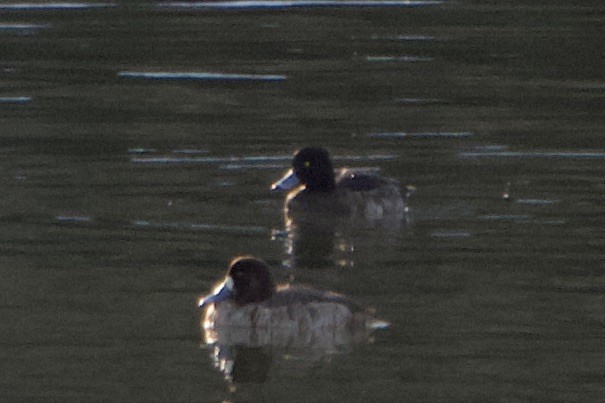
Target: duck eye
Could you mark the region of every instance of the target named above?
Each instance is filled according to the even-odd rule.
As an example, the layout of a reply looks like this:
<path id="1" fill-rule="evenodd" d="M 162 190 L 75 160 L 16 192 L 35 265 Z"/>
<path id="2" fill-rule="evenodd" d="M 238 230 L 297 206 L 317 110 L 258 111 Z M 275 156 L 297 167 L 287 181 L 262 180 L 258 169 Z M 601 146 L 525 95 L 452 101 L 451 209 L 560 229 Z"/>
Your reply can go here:
<path id="1" fill-rule="evenodd" d="M 304 167 L 307 168 L 309 168 L 311 166 L 311 162 L 309 161 L 305 161 L 304 163 Z"/>

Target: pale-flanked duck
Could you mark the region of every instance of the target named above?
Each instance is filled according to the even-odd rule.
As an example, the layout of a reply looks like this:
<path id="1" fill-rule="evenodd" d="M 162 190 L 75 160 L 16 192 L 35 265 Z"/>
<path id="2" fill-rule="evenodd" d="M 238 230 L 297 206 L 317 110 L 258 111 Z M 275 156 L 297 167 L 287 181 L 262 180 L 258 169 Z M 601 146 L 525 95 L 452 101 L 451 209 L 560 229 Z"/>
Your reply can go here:
<path id="1" fill-rule="evenodd" d="M 198 306 L 205 309 L 201 318 L 207 344 L 286 347 L 307 347 L 329 349 L 366 340 L 372 331 L 389 327 L 389 323 L 373 317 L 370 310 L 364 309 L 343 295 L 329 291 L 325 291 L 304 286 L 286 285 L 275 285 L 269 272 L 268 266 L 262 261 L 252 256 L 243 256 L 232 259 L 226 276 L 210 294 L 199 299 Z"/>
<path id="2" fill-rule="evenodd" d="M 407 199 L 416 188 L 412 186 L 403 187 L 396 179 L 383 177 L 374 172 L 367 170 L 344 168 L 335 171 L 328 152 L 324 147 L 305 147 L 295 153 L 292 164 L 292 168 L 279 180 L 272 185 L 272 190 L 290 190 L 285 202 L 285 209 L 290 212 L 304 212 L 317 213 L 324 212 L 342 215 L 347 214 L 366 219 L 381 219 L 387 217 L 399 217 L 407 212 Z"/>

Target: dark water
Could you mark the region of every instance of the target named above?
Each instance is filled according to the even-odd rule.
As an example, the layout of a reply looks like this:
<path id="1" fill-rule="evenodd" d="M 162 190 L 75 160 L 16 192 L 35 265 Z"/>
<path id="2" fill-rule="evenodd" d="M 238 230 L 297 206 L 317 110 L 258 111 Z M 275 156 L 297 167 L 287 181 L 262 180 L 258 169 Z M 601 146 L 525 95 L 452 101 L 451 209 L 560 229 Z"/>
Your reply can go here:
<path id="1" fill-rule="evenodd" d="M 601 1 L 446 2 L 416 7 L 306 7 L 267 9 L 178 8 L 138 2 L 96 3 L 96 8 L 62 9 L 16 7 L 14 1 L 0 5 L 0 145 L 1 159 L 0 234 L 0 395 L 3 400 L 182 400 L 353 401 L 516 400 L 595 401 L 605 397 L 605 177 L 603 31 L 605 9 Z M 373 308 L 393 325 L 367 342 L 338 353 L 272 357 L 263 383 L 227 385 L 201 341 L 196 299 L 221 276 L 229 259 L 240 253 L 254 253 L 270 262 L 276 276 L 342 292 Z M 281 213 L 282 195 L 269 193 L 269 184 L 282 174 L 294 149 L 308 144 L 325 145 L 336 158 L 336 166 L 369 166 L 417 187 L 410 213 L 399 226 L 378 225 L 312 234 L 289 233 Z M 139 73 L 169 73 L 149 78 Z"/>

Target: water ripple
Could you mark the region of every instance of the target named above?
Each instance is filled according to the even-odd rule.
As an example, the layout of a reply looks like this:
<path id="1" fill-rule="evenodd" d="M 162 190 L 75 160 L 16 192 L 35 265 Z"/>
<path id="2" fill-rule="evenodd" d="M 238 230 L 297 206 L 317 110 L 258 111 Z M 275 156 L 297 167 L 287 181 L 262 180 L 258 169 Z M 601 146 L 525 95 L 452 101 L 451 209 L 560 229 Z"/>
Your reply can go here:
<path id="1" fill-rule="evenodd" d="M 413 56 L 408 55 L 404 56 L 366 56 L 366 60 L 369 62 L 377 63 L 400 62 L 429 62 L 435 60 L 431 57 Z"/>
<path id="2" fill-rule="evenodd" d="M 269 229 L 261 226 L 240 226 L 217 224 L 192 223 L 170 222 L 164 223 L 145 220 L 134 220 L 132 223 L 135 227 L 155 229 L 180 230 L 186 230 L 208 232 L 223 232 L 248 235 L 246 234 L 265 234 L 269 232 Z"/>
<path id="3" fill-rule="evenodd" d="M 433 237 L 438 238 L 467 238 L 472 236 L 470 232 L 463 230 L 457 230 L 453 231 L 436 231 L 429 234 Z"/>
<path id="4" fill-rule="evenodd" d="M 196 149 L 175 149 L 171 151 L 173 152 L 172 153 L 178 154 L 189 155 L 193 155 L 206 154 L 210 152 L 208 150 Z"/>
<path id="5" fill-rule="evenodd" d="M 146 148 L 140 147 L 142 148 L 131 148 L 127 150 L 128 154 L 151 154 L 156 152 L 158 150 L 151 148 Z"/>
<path id="6" fill-rule="evenodd" d="M 23 96 L 17 96 L 15 97 L 0 97 L 0 104 L 26 104 L 30 102 L 31 102 L 32 98 L 31 97 Z"/>
<path id="7" fill-rule="evenodd" d="M 14 23 L 16 24 L 0 24 L 0 33 L 15 33 L 25 35 L 34 33 L 38 31 L 43 29 L 47 29 L 51 28 L 51 24 L 27 24 L 21 23 L 23 24 Z"/>
<path id="8" fill-rule="evenodd" d="M 477 218 L 485 221 L 510 221 L 519 223 L 523 222 L 527 222 L 531 217 L 528 215 L 503 214 L 487 214 L 485 215 L 481 215 Z"/>
<path id="9" fill-rule="evenodd" d="M 130 162 L 140 164 L 223 164 L 224 169 L 241 169 L 242 166 L 249 165 L 254 165 L 266 168 L 267 164 L 277 167 L 283 167 L 289 165 L 292 159 L 292 155 L 284 155 L 280 156 L 257 156 L 235 157 L 212 157 L 208 156 L 200 157 L 132 157 Z M 397 158 L 395 155 L 380 155 L 354 156 L 335 156 L 331 159 L 338 161 L 378 161 L 393 160 Z M 282 163 L 278 166 L 276 163 Z"/>
<path id="10" fill-rule="evenodd" d="M 431 41 L 435 39 L 433 36 L 427 35 L 415 35 L 411 34 L 397 35 L 379 35 L 375 34 L 370 37 L 370 39 L 375 40 L 379 40 L 402 41 Z"/>
<path id="11" fill-rule="evenodd" d="M 260 169 L 265 169 L 269 170 L 278 169 L 282 169 L 284 166 L 284 164 L 248 164 L 245 163 L 241 164 L 223 164 L 219 166 L 219 169 L 226 170 L 239 170 Z"/>
<path id="12" fill-rule="evenodd" d="M 446 102 L 439 99 L 431 98 L 396 98 L 395 101 L 402 104 L 409 105 L 424 105 L 440 103 Z"/>
<path id="13" fill-rule="evenodd" d="M 488 144 L 490 145 L 486 145 L 476 146 L 472 148 L 477 152 L 499 152 L 508 150 L 508 146 L 506 145 L 494 144 Z"/>
<path id="14" fill-rule="evenodd" d="M 543 199 L 518 199 L 514 201 L 519 204 L 530 205 L 551 205 L 556 203 L 559 202 L 555 200 Z"/>
<path id="15" fill-rule="evenodd" d="M 528 152 L 498 151 L 490 152 L 487 151 L 483 152 L 460 152 L 459 155 L 462 158 L 550 158 L 573 159 L 605 159 L 605 152 L 589 151 L 583 152 L 561 151 L 542 151 Z"/>
<path id="16" fill-rule="evenodd" d="M 301 8 L 362 8 L 411 7 L 416 7 L 440 5 L 444 2 L 440 0 L 411 1 L 405 0 L 375 1 L 364 1 L 312 0 L 284 1 L 259 0 L 255 1 L 223 1 L 165 2 L 161 2 L 157 3 L 156 7 L 166 9 L 197 9 L 201 10 L 208 9 L 278 9 Z"/>
<path id="17" fill-rule="evenodd" d="M 39 3 L 28 2 L 24 3 L 4 4 L 0 5 L 0 11 L 9 10 L 7 11 L 14 10 L 16 11 L 21 10 L 68 10 L 86 9 L 101 8 L 110 8 L 117 7 L 117 3 L 96 3 L 74 2 L 59 2 Z"/>
<path id="18" fill-rule="evenodd" d="M 67 223 L 89 223 L 93 221 L 92 217 L 88 216 L 68 215 L 57 215 L 59 216 L 55 216 L 55 219 L 60 222 Z"/>
<path id="19" fill-rule="evenodd" d="M 368 134 L 368 137 L 375 138 L 467 138 L 473 136 L 473 132 L 418 132 L 414 133 L 400 132 L 379 132 L 377 133 L 372 133 Z"/>
<path id="20" fill-rule="evenodd" d="M 285 81 L 287 76 L 283 75 L 246 74 L 213 73 L 211 72 L 149 72 L 123 71 L 118 73 L 118 77 L 122 78 L 152 80 L 186 80 L 209 81 L 264 81 L 268 82 Z"/>

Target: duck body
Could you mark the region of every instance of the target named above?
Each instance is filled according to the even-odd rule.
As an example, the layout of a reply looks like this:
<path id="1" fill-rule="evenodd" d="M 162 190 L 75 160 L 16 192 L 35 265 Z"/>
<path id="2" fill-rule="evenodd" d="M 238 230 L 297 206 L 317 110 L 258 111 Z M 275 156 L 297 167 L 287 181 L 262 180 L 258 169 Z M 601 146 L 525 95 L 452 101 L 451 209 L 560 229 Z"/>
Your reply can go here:
<path id="1" fill-rule="evenodd" d="M 273 184 L 272 189 L 277 190 L 291 190 L 286 198 L 285 209 L 290 213 L 296 214 L 308 212 L 317 213 L 331 213 L 339 215 L 346 215 L 368 219 L 379 219 L 391 216 L 402 216 L 407 210 L 406 199 L 411 193 L 409 188 L 405 188 L 395 179 L 382 177 L 373 170 L 344 168 L 337 170 L 333 169 L 328 152 L 324 148 L 308 147 L 297 152 L 294 157 L 292 167 L 283 178 Z"/>
<path id="2" fill-rule="evenodd" d="M 245 345 L 250 347 L 269 346 L 273 348 L 278 347 L 306 347 L 337 350 L 340 346 L 350 345 L 365 339 L 372 331 L 367 315 L 361 311 L 355 312 L 347 305 L 341 302 L 315 301 L 310 299 L 304 302 L 297 298 L 293 301 L 285 304 L 275 301 L 282 298 L 289 299 L 294 295 L 306 298 L 306 290 L 294 289 L 299 287 L 290 287 L 276 293 L 276 297 L 268 301 L 239 307 L 231 301 L 223 301 L 206 309 L 203 321 L 206 342 L 217 340 L 224 345 Z"/>
<path id="3" fill-rule="evenodd" d="M 276 287 L 266 281 L 269 277 L 265 276 L 266 266 L 255 258 L 245 257 L 238 259 L 232 263 L 225 281 L 211 294 L 201 299 L 198 306 L 205 308 L 202 318 L 202 325 L 207 343 L 219 342 L 224 345 L 241 344 L 251 346 L 310 347 L 347 345 L 365 339 L 373 330 L 388 327 L 388 323 L 374 318 L 366 311 L 343 295 L 304 286 L 280 285 Z M 246 299 L 242 299 L 238 288 L 246 289 L 244 284 L 252 284 L 265 297 L 257 298 L 250 292 Z M 270 290 L 268 294 L 260 289 Z"/>
<path id="4" fill-rule="evenodd" d="M 287 328 L 310 329 L 312 328 L 325 329 L 344 327 L 349 328 L 360 326 L 365 326 L 363 313 L 356 306 L 343 296 L 302 286 L 280 285 L 269 299 L 258 303 L 253 303 L 241 306 L 229 300 L 221 301 L 208 308 L 203 322 L 215 327 Z"/>

